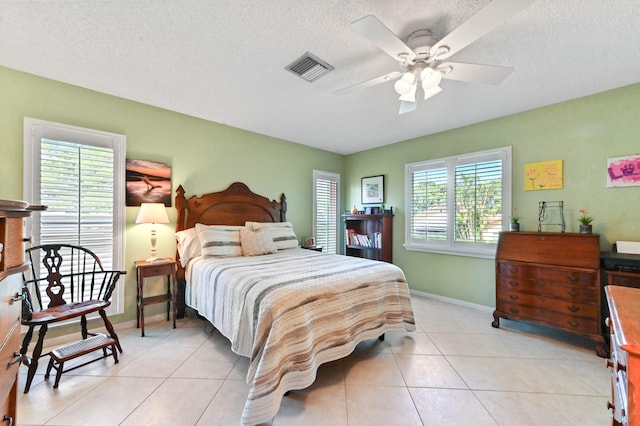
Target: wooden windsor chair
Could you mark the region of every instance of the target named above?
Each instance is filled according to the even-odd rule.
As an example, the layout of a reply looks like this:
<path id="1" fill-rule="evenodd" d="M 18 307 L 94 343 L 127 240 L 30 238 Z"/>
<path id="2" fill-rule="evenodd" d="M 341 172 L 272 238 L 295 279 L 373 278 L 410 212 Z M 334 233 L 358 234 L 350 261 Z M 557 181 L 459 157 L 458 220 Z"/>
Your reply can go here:
<path id="1" fill-rule="evenodd" d="M 31 264 L 29 277 L 25 276 L 23 291 L 23 305 L 22 324 L 28 327 L 21 349 L 22 362 L 29 368 L 24 393 L 29 391 L 41 357 L 49 355 L 50 359 L 45 378 L 48 378 L 52 368 L 57 371 L 54 389 L 58 386 L 62 373 L 112 355 L 118 363 L 117 351 L 123 352 L 118 337 L 104 310 L 111 304 L 110 299 L 120 277 L 126 271 L 105 270 L 99 258 L 90 250 L 79 246 L 64 244 L 49 244 L 30 248 L 25 251 Z M 65 321 L 79 317 L 81 330 L 82 340 L 55 349 L 42 355 L 44 339 L 50 324 Z M 89 332 L 87 325 L 87 316 L 96 312 L 102 319 L 108 334 Z M 64 371 L 64 362 L 102 349 L 102 355 Z M 39 327 L 38 338 L 31 356 L 26 355 L 36 326 Z"/>

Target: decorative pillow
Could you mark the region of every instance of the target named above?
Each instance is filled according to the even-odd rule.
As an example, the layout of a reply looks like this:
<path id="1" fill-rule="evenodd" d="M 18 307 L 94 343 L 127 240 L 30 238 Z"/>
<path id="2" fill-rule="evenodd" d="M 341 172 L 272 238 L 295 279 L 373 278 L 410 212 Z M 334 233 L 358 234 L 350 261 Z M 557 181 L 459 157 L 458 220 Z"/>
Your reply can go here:
<path id="1" fill-rule="evenodd" d="M 196 224 L 196 230 L 197 230 L 201 246 L 201 253 L 205 256 L 242 256 L 242 250 L 240 242 L 240 235 L 239 230 L 245 227 L 239 226 L 213 225 L 208 225 Z"/>
<path id="2" fill-rule="evenodd" d="M 268 223 L 260 222 L 246 222 L 244 225 L 255 231 L 259 231 L 263 230 L 270 235 L 277 249 L 280 250 L 299 247 L 299 243 L 292 226 L 291 222 Z"/>
<path id="3" fill-rule="evenodd" d="M 191 228 L 177 232 L 175 234 L 177 242 L 177 247 L 182 267 L 186 267 L 190 259 L 201 255 L 201 246 L 197 231 L 195 228 Z"/>
<path id="4" fill-rule="evenodd" d="M 240 231 L 240 238 L 243 256 L 255 256 L 276 253 L 277 249 L 270 235 L 265 232 L 259 231 L 255 232 L 250 230 L 247 228 L 242 228 Z"/>

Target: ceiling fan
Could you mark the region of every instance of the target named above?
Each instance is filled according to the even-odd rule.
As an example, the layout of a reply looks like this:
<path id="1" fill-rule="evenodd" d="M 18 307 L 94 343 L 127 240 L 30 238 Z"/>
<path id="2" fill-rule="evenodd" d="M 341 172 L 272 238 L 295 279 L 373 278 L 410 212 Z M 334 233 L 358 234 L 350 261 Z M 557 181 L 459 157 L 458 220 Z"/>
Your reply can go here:
<path id="1" fill-rule="evenodd" d="M 494 0 L 453 31 L 440 40 L 434 38 L 430 30 L 426 29 L 417 30 L 408 36 L 406 43 L 400 39 L 373 15 L 366 16 L 352 23 L 351 28 L 357 33 L 367 38 L 386 53 L 399 62 L 400 69 L 364 82 L 359 83 L 337 91 L 336 93 L 342 93 L 356 89 L 368 87 L 397 79 L 394 88 L 401 102 L 399 114 L 413 111 L 417 108 L 416 93 L 421 87 L 425 100 L 441 92 L 440 81 L 444 79 L 478 83 L 497 84 L 504 80 L 514 69 L 508 67 L 444 61 L 458 52 L 499 25 L 503 21 L 518 13 L 536 0 Z"/>

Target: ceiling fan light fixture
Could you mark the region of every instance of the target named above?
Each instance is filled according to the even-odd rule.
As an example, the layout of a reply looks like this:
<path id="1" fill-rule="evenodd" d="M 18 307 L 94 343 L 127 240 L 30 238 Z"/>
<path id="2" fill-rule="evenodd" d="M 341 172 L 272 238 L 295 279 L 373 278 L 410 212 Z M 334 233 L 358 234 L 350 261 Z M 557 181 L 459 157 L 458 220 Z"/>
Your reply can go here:
<path id="1" fill-rule="evenodd" d="M 415 74 L 410 72 L 406 72 L 394 85 L 395 91 L 400 95 L 405 95 L 411 92 L 413 87 L 415 86 L 415 82 L 416 78 Z"/>
<path id="2" fill-rule="evenodd" d="M 425 92 L 430 89 L 438 86 L 442 79 L 442 73 L 439 71 L 429 67 L 425 67 L 421 72 L 421 76 L 422 86 Z"/>
<path id="3" fill-rule="evenodd" d="M 408 92 L 403 94 L 402 93 L 398 100 L 410 102 L 415 102 L 416 98 L 417 84 L 413 84 Z"/>

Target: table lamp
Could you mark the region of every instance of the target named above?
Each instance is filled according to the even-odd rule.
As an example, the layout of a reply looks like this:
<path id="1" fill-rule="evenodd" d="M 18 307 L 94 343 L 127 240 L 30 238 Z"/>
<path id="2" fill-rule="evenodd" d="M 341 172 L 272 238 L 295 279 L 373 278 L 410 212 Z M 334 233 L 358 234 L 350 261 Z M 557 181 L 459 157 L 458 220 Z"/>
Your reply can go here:
<path id="1" fill-rule="evenodd" d="M 162 203 L 141 203 L 141 207 L 136 220 L 137 224 L 151 224 L 151 248 L 150 257 L 145 261 L 152 262 L 159 260 L 156 256 L 156 243 L 157 241 L 155 224 L 160 223 L 170 223 L 164 204 Z"/>

